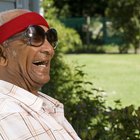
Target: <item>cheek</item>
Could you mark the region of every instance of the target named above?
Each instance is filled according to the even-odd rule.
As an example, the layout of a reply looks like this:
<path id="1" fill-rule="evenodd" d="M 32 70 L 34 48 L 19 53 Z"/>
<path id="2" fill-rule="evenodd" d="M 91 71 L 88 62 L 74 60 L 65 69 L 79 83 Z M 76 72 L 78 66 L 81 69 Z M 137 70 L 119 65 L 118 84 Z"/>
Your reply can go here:
<path id="1" fill-rule="evenodd" d="M 11 53 L 11 58 L 12 58 L 16 59 L 17 57 L 18 56 L 16 51 L 14 50 L 12 50 Z"/>
<path id="2" fill-rule="evenodd" d="M 10 59 L 8 60 L 12 59 L 16 59 L 17 60 L 19 56 L 17 55 L 20 54 L 19 52 L 20 50 L 11 46 L 8 48 L 7 47 L 6 54 L 6 58 Z M 22 51 L 21 50 L 21 52 L 22 52 Z M 23 54 L 21 54 L 21 55 L 22 55 Z"/>
<path id="3" fill-rule="evenodd" d="M 27 50 L 22 48 L 23 47 L 18 46 L 18 48 L 11 47 L 7 48 L 7 53 L 6 51 L 7 56 L 6 57 L 8 61 L 8 64 L 9 66 L 12 65 L 12 67 L 16 67 L 14 69 L 18 70 L 19 69 L 23 71 L 27 70 L 26 69 L 27 63 L 28 63 L 27 59 L 28 57 L 26 56 L 30 55 Z"/>

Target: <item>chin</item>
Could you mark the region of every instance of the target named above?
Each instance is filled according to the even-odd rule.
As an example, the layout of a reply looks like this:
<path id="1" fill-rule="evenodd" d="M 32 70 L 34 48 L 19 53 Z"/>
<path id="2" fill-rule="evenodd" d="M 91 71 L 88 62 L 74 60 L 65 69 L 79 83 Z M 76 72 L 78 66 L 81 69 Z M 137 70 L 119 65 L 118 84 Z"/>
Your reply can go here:
<path id="1" fill-rule="evenodd" d="M 46 78 L 35 80 L 38 81 L 39 84 L 43 86 L 45 84 L 49 82 L 50 78 L 50 76 L 49 76 Z"/>
<path id="2" fill-rule="evenodd" d="M 50 79 L 50 75 L 49 72 L 41 73 L 35 73 L 33 70 L 29 77 L 31 79 L 29 81 L 32 83 L 30 84 L 37 88 L 41 88 L 44 84 L 48 83 Z"/>

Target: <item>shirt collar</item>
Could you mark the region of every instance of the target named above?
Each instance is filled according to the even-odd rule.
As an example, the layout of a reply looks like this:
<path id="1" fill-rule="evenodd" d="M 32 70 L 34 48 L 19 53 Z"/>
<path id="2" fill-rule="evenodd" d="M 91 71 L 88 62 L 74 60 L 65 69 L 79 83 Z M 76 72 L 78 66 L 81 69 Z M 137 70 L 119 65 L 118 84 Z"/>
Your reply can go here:
<path id="1" fill-rule="evenodd" d="M 15 85 L 5 81 L 1 80 L 0 81 L 0 89 L 3 88 L 2 93 L 10 97 L 11 98 L 12 98 L 28 106 L 32 109 L 36 111 L 40 110 L 41 109 L 43 104 L 43 100 L 39 97 L 26 90 L 19 87 Z"/>

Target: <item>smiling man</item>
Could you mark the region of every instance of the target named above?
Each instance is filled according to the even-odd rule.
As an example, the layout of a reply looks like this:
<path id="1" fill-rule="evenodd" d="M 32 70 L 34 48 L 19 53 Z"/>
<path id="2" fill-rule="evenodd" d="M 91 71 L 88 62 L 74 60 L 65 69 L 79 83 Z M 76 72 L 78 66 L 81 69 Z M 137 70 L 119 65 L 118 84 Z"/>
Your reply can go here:
<path id="1" fill-rule="evenodd" d="M 58 38 L 57 36 L 57 32 L 54 28 L 50 28 L 47 22 L 43 17 L 36 13 L 26 10 L 17 9 L 0 13 L 0 139 L 5 140 L 80 140 L 80 139 L 75 132 L 72 127 L 64 117 L 63 105 L 58 101 L 38 91 L 43 85 L 49 81 L 50 77 L 50 64 L 54 54 L 54 50 L 56 46 Z"/>

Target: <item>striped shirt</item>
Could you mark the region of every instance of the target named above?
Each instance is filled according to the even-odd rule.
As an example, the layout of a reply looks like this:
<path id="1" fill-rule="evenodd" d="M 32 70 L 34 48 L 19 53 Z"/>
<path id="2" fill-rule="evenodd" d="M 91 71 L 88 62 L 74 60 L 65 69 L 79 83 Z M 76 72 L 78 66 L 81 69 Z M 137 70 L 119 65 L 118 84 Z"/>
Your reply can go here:
<path id="1" fill-rule="evenodd" d="M 39 96 L 37 96 L 19 87 L 7 82 L 0 80 L 0 140 L 80 140 L 76 133 L 64 116 L 64 113 L 63 104 L 56 100 L 51 97 L 39 92 Z"/>

